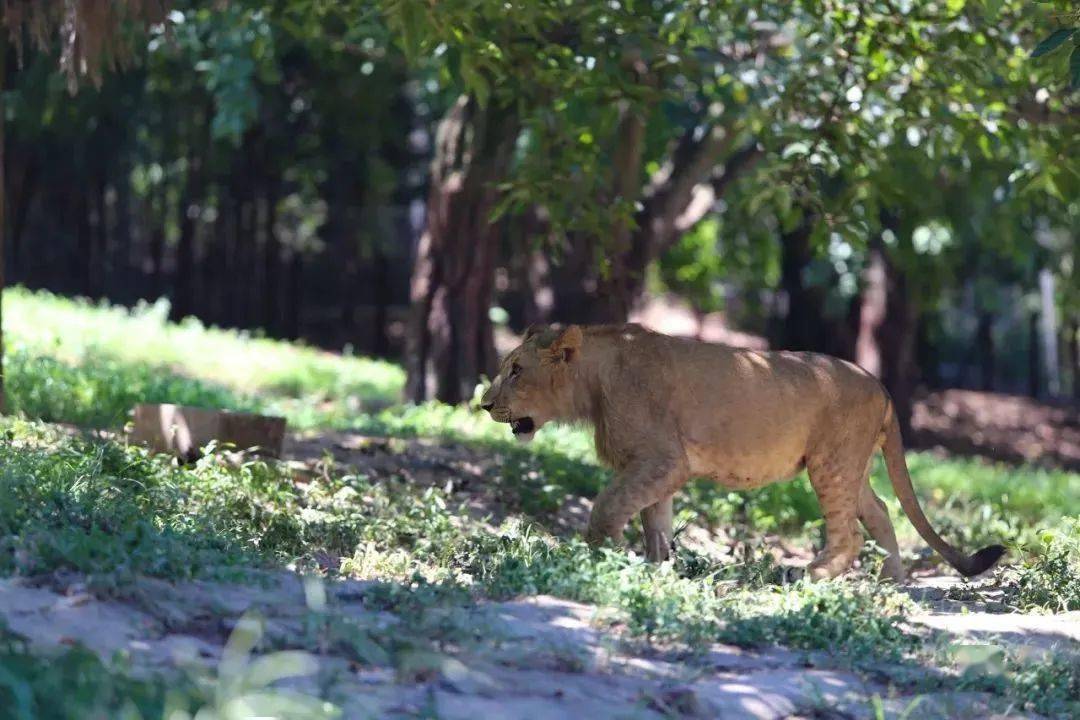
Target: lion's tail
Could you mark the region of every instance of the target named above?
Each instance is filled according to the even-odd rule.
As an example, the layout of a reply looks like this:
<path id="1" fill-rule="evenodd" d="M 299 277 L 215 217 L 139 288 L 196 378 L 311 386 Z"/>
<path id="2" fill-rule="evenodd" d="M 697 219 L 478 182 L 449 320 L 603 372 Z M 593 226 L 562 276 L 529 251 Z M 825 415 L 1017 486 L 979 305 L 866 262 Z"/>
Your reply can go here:
<path id="1" fill-rule="evenodd" d="M 885 439 L 882 449 L 891 484 L 903 510 L 922 538 L 964 576 L 968 577 L 980 574 L 994 566 L 1007 550 L 1003 545 L 992 545 L 981 549 L 971 555 L 966 555 L 948 543 L 934 530 L 922 509 L 915 493 L 906 463 L 899 424 L 890 401 L 884 428 Z"/>

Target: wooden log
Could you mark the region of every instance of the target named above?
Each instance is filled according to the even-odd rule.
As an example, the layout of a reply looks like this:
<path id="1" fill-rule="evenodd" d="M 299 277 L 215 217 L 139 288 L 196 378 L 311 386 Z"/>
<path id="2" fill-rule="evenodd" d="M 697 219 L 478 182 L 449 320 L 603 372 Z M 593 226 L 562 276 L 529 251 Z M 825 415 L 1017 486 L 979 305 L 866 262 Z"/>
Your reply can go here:
<path id="1" fill-rule="evenodd" d="M 284 418 L 168 404 L 138 404 L 134 410 L 134 420 L 131 441 L 150 446 L 154 451 L 171 453 L 185 460 L 194 460 L 203 448 L 212 441 L 231 444 L 238 449 L 249 450 L 272 457 L 281 457 L 286 425 Z"/>

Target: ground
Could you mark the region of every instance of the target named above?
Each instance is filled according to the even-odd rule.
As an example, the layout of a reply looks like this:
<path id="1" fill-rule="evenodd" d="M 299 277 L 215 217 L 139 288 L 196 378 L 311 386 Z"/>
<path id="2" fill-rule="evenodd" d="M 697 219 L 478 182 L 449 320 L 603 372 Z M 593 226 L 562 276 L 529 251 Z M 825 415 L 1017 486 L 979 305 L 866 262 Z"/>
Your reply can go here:
<path id="1" fill-rule="evenodd" d="M 28 418 L 0 419 L 0 629 L 0 706 L 18 718 L 192 717 L 201 716 L 517 718 L 1076 717 L 1080 703 L 1080 475 L 1047 467 L 1011 466 L 932 453 L 908 454 L 914 482 L 935 525 L 964 548 L 1002 540 L 1011 547 L 1005 566 L 986 577 L 963 582 L 928 552 L 900 514 L 879 466 L 873 480 L 891 507 L 913 581 L 898 589 L 872 579 L 879 557 L 869 543 L 854 574 L 838 581 L 814 583 L 791 579 L 821 541 L 818 509 L 805 479 L 742 495 L 695 483 L 679 498 L 675 560 L 655 567 L 623 547 L 592 551 L 579 541 L 591 498 L 608 478 L 580 428 L 547 429 L 527 448 L 469 408 L 394 406 L 401 372 L 394 366 L 199 328 L 169 325 L 151 308 L 135 316 L 16 290 L 9 376 L 14 406 Z M 294 429 L 283 461 L 262 461 L 221 448 L 188 467 L 126 444 L 121 425 L 134 397 L 283 412 Z"/>
<path id="2" fill-rule="evenodd" d="M 914 443 L 921 447 L 941 447 L 955 454 L 977 455 L 1007 462 L 1038 463 L 1080 471 L 1080 403 L 1065 401 L 1041 402 L 1025 397 L 966 390 L 949 390 L 927 394 L 916 403 L 913 416 Z"/>

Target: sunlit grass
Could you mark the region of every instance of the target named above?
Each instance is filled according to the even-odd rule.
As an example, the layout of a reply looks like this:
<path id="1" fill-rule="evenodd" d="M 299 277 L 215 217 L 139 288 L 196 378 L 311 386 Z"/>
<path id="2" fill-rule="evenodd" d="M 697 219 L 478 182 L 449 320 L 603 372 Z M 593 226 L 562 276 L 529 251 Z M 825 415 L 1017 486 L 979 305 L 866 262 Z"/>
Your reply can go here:
<path id="1" fill-rule="evenodd" d="M 338 355 L 302 346 L 257 337 L 245 332 L 207 328 L 193 318 L 179 324 L 167 323 L 167 304 L 142 305 L 134 310 L 70 299 L 11 287 L 4 292 L 5 343 L 12 360 L 7 377 L 12 406 L 30 415 L 87 424 L 118 425 L 136 399 L 195 403 L 238 409 L 253 409 L 287 415 L 294 427 L 344 423 L 360 412 L 386 407 L 399 401 L 405 375 L 399 366 L 384 361 Z M 49 394 L 73 396 L 59 399 Z M 67 416 L 56 416 L 63 409 Z"/>

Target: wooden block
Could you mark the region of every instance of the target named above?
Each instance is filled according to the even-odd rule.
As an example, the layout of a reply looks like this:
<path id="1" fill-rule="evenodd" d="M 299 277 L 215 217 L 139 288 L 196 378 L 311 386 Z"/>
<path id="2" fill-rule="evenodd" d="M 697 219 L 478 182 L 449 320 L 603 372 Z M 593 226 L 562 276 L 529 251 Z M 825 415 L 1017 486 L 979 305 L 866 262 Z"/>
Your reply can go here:
<path id="1" fill-rule="evenodd" d="M 138 404 L 134 410 L 134 426 L 131 436 L 132 441 L 150 446 L 154 451 L 171 453 L 185 460 L 196 459 L 202 447 L 215 440 L 219 443 L 229 443 L 240 449 L 257 448 L 260 454 L 281 457 L 286 425 L 284 418 L 168 404 Z"/>

